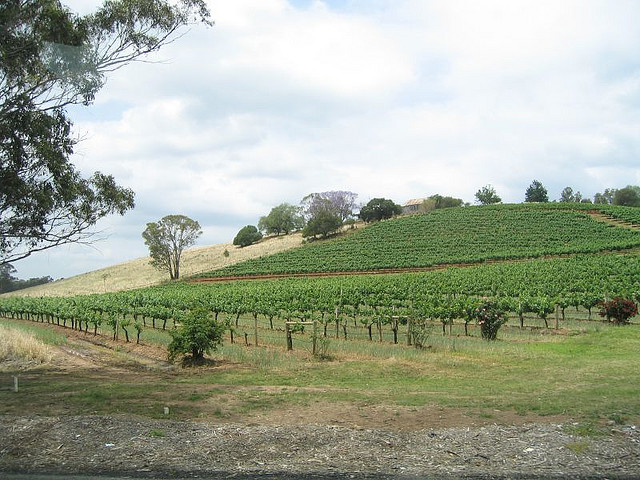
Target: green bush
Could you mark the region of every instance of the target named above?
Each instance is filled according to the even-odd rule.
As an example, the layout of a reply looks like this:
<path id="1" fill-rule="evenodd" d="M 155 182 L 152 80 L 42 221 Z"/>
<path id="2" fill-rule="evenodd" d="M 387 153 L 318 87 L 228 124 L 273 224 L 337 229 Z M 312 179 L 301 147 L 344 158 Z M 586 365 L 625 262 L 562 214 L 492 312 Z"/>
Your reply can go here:
<path id="1" fill-rule="evenodd" d="M 169 360 L 173 362 L 179 355 L 190 355 L 192 363 L 197 363 L 202 361 L 205 353 L 209 353 L 216 350 L 223 343 L 223 336 L 226 326 L 224 323 L 216 321 L 211 315 L 209 311 L 203 308 L 198 308 L 187 312 L 181 320 L 181 325 L 178 329 L 170 331 L 172 339 L 168 347 L 168 354 Z"/>

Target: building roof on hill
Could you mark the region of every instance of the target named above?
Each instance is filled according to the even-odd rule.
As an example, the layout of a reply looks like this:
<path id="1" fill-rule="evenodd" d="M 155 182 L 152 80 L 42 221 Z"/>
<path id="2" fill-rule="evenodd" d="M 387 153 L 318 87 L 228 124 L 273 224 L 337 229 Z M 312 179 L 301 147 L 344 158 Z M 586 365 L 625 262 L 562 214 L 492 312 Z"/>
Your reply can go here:
<path id="1" fill-rule="evenodd" d="M 411 199 L 406 202 L 405 203 L 403 206 L 420 205 L 426 200 L 423 198 L 417 198 L 415 199 Z"/>

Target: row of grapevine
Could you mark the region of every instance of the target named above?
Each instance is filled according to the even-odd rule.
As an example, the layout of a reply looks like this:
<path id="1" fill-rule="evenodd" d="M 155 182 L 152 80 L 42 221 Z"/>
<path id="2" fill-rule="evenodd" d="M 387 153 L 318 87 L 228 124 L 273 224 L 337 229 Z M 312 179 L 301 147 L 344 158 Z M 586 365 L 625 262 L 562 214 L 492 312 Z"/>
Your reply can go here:
<path id="1" fill-rule="evenodd" d="M 444 325 L 455 319 L 470 319 L 470 313 L 486 296 L 496 300 L 508 311 L 522 319 L 525 313 L 532 313 L 544 320 L 557 308 L 563 310 L 570 306 L 591 309 L 604 299 L 618 295 L 640 301 L 640 258 L 636 255 L 583 256 L 559 259 L 543 259 L 504 264 L 492 264 L 422 273 L 310 278 L 290 278 L 274 280 L 223 282 L 210 284 L 180 283 L 126 292 L 58 298 L 11 297 L 0 299 L 0 314 L 64 324 L 87 331 L 96 329 L 103 323 L 126 329 L 131 326 L 139 333 L 145 325 L 167 328 L 179 323 L 183 314 L 190 309 L 204 307 L 217 316 L 224 315 L 229 319 L 243 315 L 262 316 L 273 324 L 273 320 L 315 320 L 325 324 L 347 318 L 368 325 L 393 322 L 393 317 L 440 320 Z"/>

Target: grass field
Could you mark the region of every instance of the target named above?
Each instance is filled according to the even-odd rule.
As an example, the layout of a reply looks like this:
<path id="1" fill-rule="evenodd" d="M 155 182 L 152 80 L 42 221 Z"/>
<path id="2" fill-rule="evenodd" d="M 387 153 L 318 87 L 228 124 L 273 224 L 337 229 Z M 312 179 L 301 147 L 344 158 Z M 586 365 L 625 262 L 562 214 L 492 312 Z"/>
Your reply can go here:
<path id="1" fill-rule="evenodd" d="M 285 353 L 280 345 L 245 346 L 243 342 L 225 346 L 212 357 L 216 363 L 203 368 L 170 370 L 142 367 L 127 354 L 128 345 L 112 346 L 107 361 L 93 367 L 73 367 L 71 371 L 46 365 L 22 374 L 22 396 L 8 390 L 10 378 L 6 372 L 0 391 L 2 413 L 30 412 L 39 414 L 80 413 L 131 413 L 161 417 L 165 405 L 170 406 L 172 418 L 185 419 L 206 418 L 231 421 L 298 410 L 332 416 L 333 409 L 346 409 L 352 415 L 366 415 L 358 420 L 367 423 L 366 412 L 369 407 L 383 408 L 390 412 L 387 422 L 401 421 L 408 415 L 424 412 L 454 412 L 461 419 L 469 417 L 499 421 L 506 416 L 512 421 L 514 416 L 528 419 L 553 416 L 587 422 L 639 420 L 640 416 L 639 325 L 615 327 L 592 321 L 588 328 L 555 334 L 542 335 L 514 328 L 506 328 L 497 342 L 486 342 L 475 336 L 443 336 L 434 330 L 426 350 L 364 340 L 330 339 L 327 351 L 329 360 L 319 360 L 311 356 L 303 338 L 297 338 L 293 352 Z M 147 345 L 167 345 L 168 333 L 157 331 L 146 340 Z M 27 327 L 31 332 L 48 331 L 52 327 L 28 322 Z M 54 345 L 61 344 L 61 335 L 40 334 L 42 338 Z M 0 324 L 24 330 L 26 322 L 2 320 Z M 73 346 L 78 339 L 69 338 L 66 342 Z"/>

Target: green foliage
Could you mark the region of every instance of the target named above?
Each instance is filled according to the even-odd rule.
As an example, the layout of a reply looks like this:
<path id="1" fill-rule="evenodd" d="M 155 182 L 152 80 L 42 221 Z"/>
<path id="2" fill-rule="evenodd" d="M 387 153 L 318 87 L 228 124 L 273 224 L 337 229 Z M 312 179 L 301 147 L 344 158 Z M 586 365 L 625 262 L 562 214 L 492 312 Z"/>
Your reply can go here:
<path id="1" fill-rule="evenodd" d="M 626 187 L 615 191 L 612 202 L 612 204 L 617 205 L 635 207 L 640 207 L 640 187 L 630 185 Z"/>
<path id="2" fill-rule="evenodd" d="M 578 203 L 583 200 L 582 195 L 579 191 L 574 192 L 572 187 L 566 186 L 561 193 L 560 202 L 569 203 Z"/>
<path id="3" fill-rule="evenodd" d="M 162 218 L 160 221 L 148 223 L 146 228 L 142 234 L 146 245 L 149 247 L 152 265 L 162 271 L 168 271 L 172 280 L 179 279 L 180 260 L 183 250 L 194 244 L 197 239 L 202 233 L 198 222 L 183 215 L 169 215 Z"/>
<path id="4" fill-rule="evenodd" d="M 485 205 L 500 203 L 502 199 L 498 196 L 494 187 L 490 185 L 487 185 L 478 190 L 475 194 L 476 199 L 480 204 Z"/>
<path id="5" fill-rule="evenodd" d="M 402 213 L 402 207 L 396 204 L 391 200 L 383 198 L 374 198 L 361 208 L 359 216 L 362 220 L 368 223 L 385 219 L 387 219 Z"/>
<path id="6" fill-rule="evenodd" d="M 59 0 L 3 0 L 0 4 L 0 123 L 0 185 L 0 264 L 25 258 L 32 253 L 68 243 L 91 241 L 90 229 L 103 217 L 117 213 L 121 215 L 134 207 L 134 195 L 131 190 L 118 186 L 112 176 L 96 172 L 89 178 L 83 178 L 70 161 L 77 140 L 65 108 L 71 105 L 89 105 L 105 82 L 108 73 L 138 59 L 172 41 L 179 28 L 199 20 L 208 23 L 209 13 L 203 0 L 183 0 L 178 4 L 166 1 L 120 0 L 107 2 L 94 14 L 83 17 L 72 14 Z"/>
<path id="7" fill-rule="evenodd" d="M 448 208 L 458 207 L 463 206 L 464 203 L 462 199 L 452 197 L 448 196 L 443 196 L 436 194 L 427 198 L 420 207 L 419 210 L 423 213 L 430 212 L 434 210 Z"/>
<path id="8" fill-rule="evenodd" d="M 268 234 L 274 234 L 278 235 L 282 233 L 286 234 L 304 228 L 304 220 L 301 214 L 301 208 L 287 203 L 283 203 L 273 208 L 267 216 L 261 217 L 258 224 L 258 228 Z"/>
<path id="9" fill-rule="evenodd" d="M 487 299 L 483 304 L 475 309 L 472 315 L 481 328 L 481 334 L 482 338 L 489 341 L 496 340 L 499 329 L 508 319 L 504 311 L 498 303 Z"/>
<path id="10" fill-rule="evenodd" d="M 601 308 L 600 313 L 599 311 L 600 316 L 606 317 L 608 321 L 610 321 L 618 325 L 628 324 L 630 319 L 631 318 L 638 314 L 638 310 L 637 306 L 633 300 L 627 299 L 620 297 L 615 297 L 612 299 L 607 301 L 603 301 L 599 304 Z"/>
<path id="11" fill-rule="evenodd" d="M 525 193 L 525 202 L 547 202 L 549 201 L 547 189 L 543 185 L 540 181 L 534 179 L 531 185 L 527 189 Z"/>
<path id="12" fill-rule="evenodd" d="M 325 238 L 329 235 L 338 231 L 342 225 L 342 220 L 337 216 L 328 210 L 321 210 L 311 217 L 304 228 L 302 232 L 303 237 L 307 237 L 320 235 Z"/>
<path id="13" fill-rule="evenodd" d="M 241 229 L 233 239 L 233 244 L 241 247 L 245 247 L 250 245 L 262 239 L 262 235 L 255 226 L 251 225 L 247 225 Z"/>
<path id="14" fill-rule="evenodd" d="M 226 326 L 224 323 L 216 321 L 205 308 L 196 308 L 185 313 L 181 318 L 182 324 L 178 329 L 170 331 L 172 339 L 168 347 L 168 357 L 170 361 L 174 361 L 179 355 L 190 355 L 193 362 L 197 362 L 202 360 L 205 354 L 216 350 L 223 343 L 223 336 Z"/>

